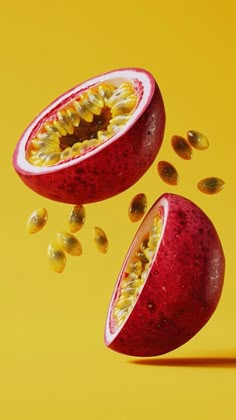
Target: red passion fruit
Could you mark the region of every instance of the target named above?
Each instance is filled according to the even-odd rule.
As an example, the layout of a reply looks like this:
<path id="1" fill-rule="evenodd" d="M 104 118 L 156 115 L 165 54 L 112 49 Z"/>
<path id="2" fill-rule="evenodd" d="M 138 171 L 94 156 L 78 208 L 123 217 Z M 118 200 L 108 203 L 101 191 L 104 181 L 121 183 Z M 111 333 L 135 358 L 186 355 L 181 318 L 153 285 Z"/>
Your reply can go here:
<path id="1" fill-rule="evenodd" d="M 55 100 L 34 119 L 24 132 L 19 141 L 14 152 L 13 161 L 14 168 L 24 183 L 35 192 L 50 199 L 61 202 L 73 204 L 84 204 L 107 199 L 129 188 L 146 172 L 153 162 L 161 146 L 163 138 L 165 122 L 165 112 L 161 93 L 152 75 L 143 69 L 127 68 L 113 71 L 96 77 L 76 86 Z"/>
<path id="2" fill-rule="evenodd" d="M 118 352 L 132 356 L 155 356 L 166 353 L 180 346 L 192 338 L 207 322 L 215 310 L 219 301 L 223 285 L 225 263 L 223 250 L 217 233 L 212 223 L 206 214 L 192 202 L 187 199 L 177 195 L 167 193 L 160 197 L 148 212 L 138 230 L 128 251 L 114 290 L 108 312 L 105 330 L 105 342 L 108 347 Z"/>

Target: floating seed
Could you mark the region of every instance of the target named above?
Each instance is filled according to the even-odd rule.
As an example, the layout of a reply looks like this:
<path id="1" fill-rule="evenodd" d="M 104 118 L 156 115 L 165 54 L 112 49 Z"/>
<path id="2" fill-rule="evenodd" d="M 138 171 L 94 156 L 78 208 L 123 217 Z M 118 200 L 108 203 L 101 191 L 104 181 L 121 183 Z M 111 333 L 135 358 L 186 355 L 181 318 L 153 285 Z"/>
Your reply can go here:
<path id="1" fill-rule="evenodd" d="M 96 226 L 94 228 L 94 240 L 97 247 L 97 248 L 100 252 L 105 254 L 108 250 L 108 240 L 106 235 L 104 231 L 100 228 Z"/>
<path id="2" fill-rule="evenodd" d="M 63 250 L 71 255 L 76 256 L 80 256 L 82 253 L 82 247 L 79 241 L 73 234 L 65 232 L 58 232 L 56 236 L 59 244 Z"/>
<path id="3" fill-rule="evenodd" d="M 34 210 L 29 217 L 27 222 L 26 227 L 27 233 L 29 233 L 31 234 L 39 232 L 45 225 L 47 221 L 48 217 L 48 213 L 46 209 L 44 208 L 39 208 L 41 209 Z"/>
<path id="4" fill-rule="evenodd" d="M 132 222 L 138 222 L 144 215 L 147 209 L 147 198 L 145 194 L 143 193 L 139 193 L 141 194 L 137 194 L 132 200 L 129 206 L 128 213 L 129 217 Z"/>
<path id="5" fill-rule="evenodd" d="M 161 161 L 159 162 L 158 163 L 157 168 L 160 178 L 165 182 L 170 185 L 174 185 L 173 186 L 177 185 L 179 180 L 179 176 L 177 171 L 174 166 L 170 163 L 166 161 Z"/>
<path id="6" fill-rule="evenodd" d="M 48 247 L 48 253 L 49 265 L 52 270 L 59 273 L 62 273 L 65 267 L 66 263 L 66 256 L 64 252 L 57 244 L 51 243 L 50 243 Z"/>
<path id="7" fill-rule="evenodd" d="M 206 194 L 214 194 L 219 192 L 224 188 L 225 182 L 221 179 L 217 177 L 209 177 L 199 181 L 199 183 L 197 185 L 198 189 L 202 192 Z"/>
<path id="8" fill-rule="evenodd" d="M 70 231 L 73 233 L 75 233 L 79 231 L 83 226 L 85 222 L 86 218 L 86 214 L 85 207 L 82 205 L 77 205 L 73 207 L 69 215 L 69 219 L 68 223 Z"/>
<path id="9" fill-rule="evenodd" d="M 190 145 L 187 140 L 183 137 L 178 135 L 174 135 L 171 139 L 171 144 L 173 149 L 177 155 L 181 158 L 186 160 L 190 160 L 192 157 L 192 149 Z"/>
<path id="10" fill-rule="evenodd" d="M 192 147 L 193 147 L 198 150 L 204 150 L 208 148 L 209 146 L 209 142 L 206 136 L 200 132 L 193 130 L 189 130 L 187 133 L 187 138 Z"/>

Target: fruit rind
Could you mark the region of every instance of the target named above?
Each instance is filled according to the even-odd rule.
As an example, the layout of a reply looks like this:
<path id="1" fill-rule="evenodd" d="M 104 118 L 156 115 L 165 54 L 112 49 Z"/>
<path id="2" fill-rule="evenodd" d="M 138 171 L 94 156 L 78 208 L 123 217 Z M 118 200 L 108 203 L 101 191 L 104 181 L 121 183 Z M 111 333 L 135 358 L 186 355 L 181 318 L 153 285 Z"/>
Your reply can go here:
<path id="1" fill-rule="evenodd" d="M 166 353 L 180 346 L 192 338 L 206 323 L 215 311 L 221 295 L 223 285 L 225 262 L 223 250 L 217 233 L 212 223 L 206 214 L 190 200 L 173 194 L 164 194 L 153 206 L 146 216 L 137 233 L 131 245 L 117 281 L 108 313 L 105 331 L 105 342 L 108 347 L 118 352 L 132 356 L 138 356 L 142 357 L 155 356 Z M 150 223 L 156 210 L 161 205 L 164 209 L 164 223 L 162 237 L 147 279 L 136 303 L 129 316 L 121 327 L 112 335 L 110 328 L 110 314 L 112 303 L 124 269 L 137 244 Z"/>

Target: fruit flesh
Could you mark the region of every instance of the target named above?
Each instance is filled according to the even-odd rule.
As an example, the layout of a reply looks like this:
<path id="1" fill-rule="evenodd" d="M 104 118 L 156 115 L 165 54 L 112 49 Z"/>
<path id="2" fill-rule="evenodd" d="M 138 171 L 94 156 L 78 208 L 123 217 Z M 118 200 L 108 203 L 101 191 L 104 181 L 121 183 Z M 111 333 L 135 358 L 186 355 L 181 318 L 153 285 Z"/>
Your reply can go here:
<path id="1" fill-rule="evenodd" d="M 26 158 L 32 165 L 41 166 L 49 166 L 57 164 L 61 161 L 71 159 L 99 146 L 103 142 L 110 138 L 123 127 L 130 118 L 138 102 L 138 98 L 141 94 L 140 87 L 131 82 L 125 81 L 117 87 L 113 85 L 101 84 L 92 87 L 85 91 L 60 109 L 55 115 L 52 115 L 48 121 L 44 122 L 39 131 L 35 134 L 34 138 L 29 140 L 26 151 Z"/>
<path id="2" fill-rule="evenodd" d="M 112 302 L 109 309 L 105 333 L 105 341 L 107 346 L 116 351 L 133 356 L 153 356 L 166 353 L 182 345 L 194 336 L 206 323 L 213 313 L 219 301 L 223 285 L 224 271 L 224 256 L 221 244 L 214 227 L 208 217 L 192 202 L 182 197 L 171 194 L 165 194 L 154 205 L 145 218 L 131 246 L 117 283 L 112 299 L 113 301 L 128 258 L 132 255 L 143 234 L 150 228 L 155 212 L 159 207 L 163 205 L 164 213 L 162 236 L 156 255 L 140 295 L 134 307 L 122 326 L 113 334 L 110 328 L 110 321 Z"/>
<path id="3" fill-rule="evenodd" d="M 165 111 L 161 93 L 152 75 L 144 70 L 140 69 L 119 69 L 88 81 L 76 87 L 57 99 L 38 116 L 26 129 L 16 147 L 13 158 L 13 164 L 16 171 L 24 183 L 35 192 L 52 200 L 73 204 L 85 204 L 102 200 L 109 198 L 125 190 L 135 183 L 147 170 L 153 162 L 162 144 L 165 124 Z M 130 119 L 122 129 L 105 142 L 87 153 L 74 159 L 46 167 L 40 167 L 29 163 L 25 157 L 25 153 L 29 138 L 33 138 L 40 129 L 43 123 L 49 120 L 50 115 L 54 115 L 66 104 L 84 90 L 96 84 L 110 83 L 118 85 L 126 80 L 136 80 L 143 89 L 143 93 Z"/>

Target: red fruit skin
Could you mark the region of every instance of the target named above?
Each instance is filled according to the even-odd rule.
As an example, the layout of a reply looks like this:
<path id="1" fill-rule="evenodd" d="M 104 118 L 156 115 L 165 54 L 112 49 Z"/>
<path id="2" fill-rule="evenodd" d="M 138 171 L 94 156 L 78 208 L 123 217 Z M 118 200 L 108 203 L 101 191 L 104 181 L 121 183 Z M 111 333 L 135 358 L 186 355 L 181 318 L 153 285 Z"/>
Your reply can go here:
<path id="1" fill-rule="evenodd" d="M 154 94 L 149 104 L 140 117 L 126 133 L 84 160 L 77 160 L 73 166 L 60 169 L 60 165 L 55 166 L 55 171 L 42 174 L 29 173 L 24 171 L 24 168 L 18 166 L 16 162 L 16 157 L 18 153 L 18 147 L 16 147 L 13 158 L 13 165 L 16 171 L 24 183 L 30 188 L 37 193 L 52 200 L 72 204 L 85 204 L 100 201 L 109 198 L 118 194 L 132 186 L 148 169 L 154 161 L 162 143 L 165 125 L 165 112 L 163 100 L 159 89 L 153 78 L 155 85 Z"/>
<path id="2" fill-rule="evenodd" d="M 212 223 L 205 213 L 192 202 L 182 197 L 171 194 L 163 194 L 169 204 L 169 212 L 165 230 L 157 255 L 141 294 L 130 316 L 114 340 L 108 346 L 115 351 L 132 356 L 157 356 L 171 351 L 182 345 L 192 338 L 207 322 L 217 307 L 222 291 L 225 267 L 224 253 L 217 233 Z M 158 200 L 153 207 L 158 206 Z"/>

